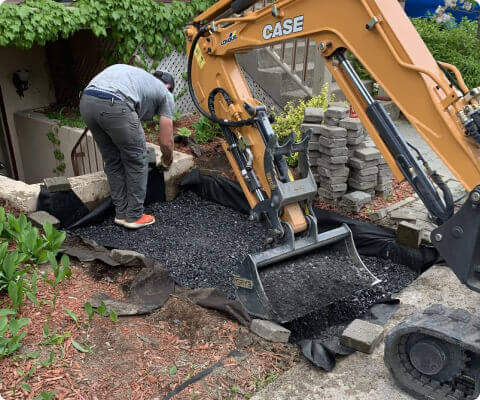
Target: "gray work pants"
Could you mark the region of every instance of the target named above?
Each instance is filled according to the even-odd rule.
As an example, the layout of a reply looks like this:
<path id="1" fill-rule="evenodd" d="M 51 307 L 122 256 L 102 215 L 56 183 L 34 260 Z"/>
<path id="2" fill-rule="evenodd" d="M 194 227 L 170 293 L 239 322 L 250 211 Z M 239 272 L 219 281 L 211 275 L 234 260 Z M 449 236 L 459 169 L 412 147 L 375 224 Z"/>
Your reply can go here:
<path id="1" fill-rule="evenodd" d="M 87 95 L 83 95 L 80 102 L 80 112 L 83 119 L 92 133 L 94 139 L 98 146 L 104 161 L 104 169 L 107 176 L 111 191 L 111 196 L 115 209 L 117 218 L 125 219 L 129 222 L 134 222 L 142 216 L 148 176 L 146 149 L 146 141 L 142 126 L 137 114 L 126 102 L 101 99 Z"/>

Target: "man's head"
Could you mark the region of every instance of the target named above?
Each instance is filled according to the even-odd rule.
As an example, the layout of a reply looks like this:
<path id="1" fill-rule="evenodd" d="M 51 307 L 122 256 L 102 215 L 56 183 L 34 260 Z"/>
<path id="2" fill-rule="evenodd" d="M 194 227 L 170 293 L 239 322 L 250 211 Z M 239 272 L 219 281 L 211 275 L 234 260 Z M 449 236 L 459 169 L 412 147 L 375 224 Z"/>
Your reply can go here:
<path id="1" fill-rule="evenodd" d="M 159 79 L 164 83 L 171 93 L 173 93 L 175 85 L 174 77 L 169 73 L 164 71 L 160 71 L 158 70 L 153 73 L 154 76 Z"/>

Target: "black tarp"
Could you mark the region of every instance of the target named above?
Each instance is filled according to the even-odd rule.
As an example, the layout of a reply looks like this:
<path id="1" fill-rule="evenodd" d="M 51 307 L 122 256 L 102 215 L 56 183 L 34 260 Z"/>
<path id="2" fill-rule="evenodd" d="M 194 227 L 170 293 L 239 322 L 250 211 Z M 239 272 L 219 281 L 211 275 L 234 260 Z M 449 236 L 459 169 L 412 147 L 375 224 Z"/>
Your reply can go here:
<path id="1" fill-rule="evenodd" d="M 90 212 L 73 190 L 50 193 L 43 184 L 37 203 L 37 211 L 45 211 L 56 217 L 60 221 L 62 228 L 69 229 L 92 225 L 102 221 L 114 212 L 113 204 L 110 197 Z M 153 167 L 148 176 L 147 192 L 145 200 L 145 205 L 152 203 L 166 201 L 165 190 L 164 173 Z"/>

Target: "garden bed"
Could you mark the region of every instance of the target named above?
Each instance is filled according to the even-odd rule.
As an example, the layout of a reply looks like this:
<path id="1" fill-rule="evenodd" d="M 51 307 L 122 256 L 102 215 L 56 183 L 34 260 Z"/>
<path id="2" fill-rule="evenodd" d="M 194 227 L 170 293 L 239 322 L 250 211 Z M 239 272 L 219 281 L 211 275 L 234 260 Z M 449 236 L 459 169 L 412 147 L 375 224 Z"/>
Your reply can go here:
<path id="1" fill-rule="evenodd" d="M 102 292 L 116 298 L 123 298 L 123 291 L 138 271 L 137 267 L 121 267 L 109 268 L 99 262 L 81 262 L 70 260 L 71 277 L 57 287 L 55 302 L 51 286 L 43 279 L 38 279 L 35 302 L 26 299 L 14 319 L 30 318 L 21 330 L 27 335 L 21 340 L 22 347 L 12 354 L 0 359 L 0 396 L 5 399 L 150 399 L 156 397 L 173 396 L 172 391 L 177 390 L 176 399 L 249 399 L 254 392 L 275 379 L 284 371 L 291 367 L 298 355 L 297 348 L 288 344 L 274 344 L 263 341 L 223 315 L 197 306 L 187 299 L 185 289 L 178 289 L 161 309 L 151 315 L 120 318 L 89 313 L 85 305 L 93 294 Z M 4 315 L 5 307 L 13 308 L 9 294 L 0 293 L 0 315 Z M 50 280 L 54 279 L 50 266 L 46 264 L 38 268 L 39 273 L 47 272 Z M 25 244 L 21 241 L 10 241 L 10 251 Z M 194 379 L 197 374 L 208 372 L 208 367 L 213 370 L 195 383 Z M 79 246 L 78 239 L 67 239 L 67 245 Z M 26 281 L 30 285 L 32 277 L 28 273 Z M 189 383 L 182 391 L 182 383 Z M 0 317 L 1 327 L 5 317 Z"/>

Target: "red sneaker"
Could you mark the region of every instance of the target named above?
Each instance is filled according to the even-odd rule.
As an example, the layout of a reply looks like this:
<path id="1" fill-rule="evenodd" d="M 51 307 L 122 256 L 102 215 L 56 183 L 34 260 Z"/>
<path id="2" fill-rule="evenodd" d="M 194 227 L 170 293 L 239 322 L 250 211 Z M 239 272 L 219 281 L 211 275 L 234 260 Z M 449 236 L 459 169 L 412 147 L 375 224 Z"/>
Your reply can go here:
<path id="1" fill-rule="evenodd" d="M 155 219 L 153 215 L 143 214 L 137 221 L 133 222 L 129 222 L 125 221 L 122 226 L 124 226 L 131 229 L 138 229 L 155 223 Z"/>

